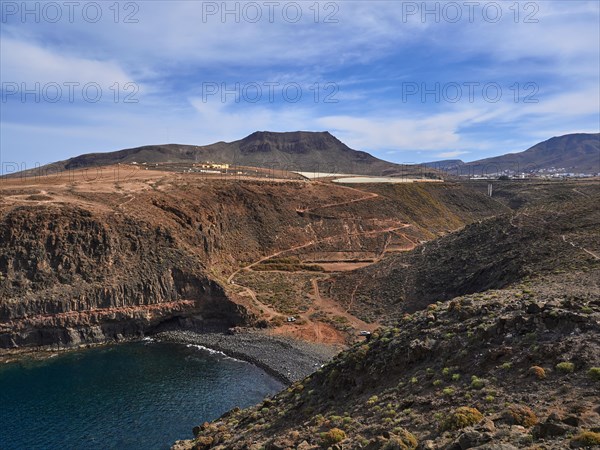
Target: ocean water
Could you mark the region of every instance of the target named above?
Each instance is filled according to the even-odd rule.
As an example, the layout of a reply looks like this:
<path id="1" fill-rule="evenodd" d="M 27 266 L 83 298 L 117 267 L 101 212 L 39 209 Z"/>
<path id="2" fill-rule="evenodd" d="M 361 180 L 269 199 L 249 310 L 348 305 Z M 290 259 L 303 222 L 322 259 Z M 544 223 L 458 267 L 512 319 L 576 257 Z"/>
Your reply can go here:
<path id="1" fill-rule="evenodd" d="M 150 342 L 139 342 L 82 350 L 59 355 L 42 361 L 23 361 L 0 365 L 0 449 L 78 449 L 167 449 L 175 440 L 193 437 L 191 427 L 216 418 L 234 406 L 246 407 L 259 402 L 266 396 L 278 391 L 284 386 L 260 369 L 250 364 L 196 347 L 174 344 Z"/>

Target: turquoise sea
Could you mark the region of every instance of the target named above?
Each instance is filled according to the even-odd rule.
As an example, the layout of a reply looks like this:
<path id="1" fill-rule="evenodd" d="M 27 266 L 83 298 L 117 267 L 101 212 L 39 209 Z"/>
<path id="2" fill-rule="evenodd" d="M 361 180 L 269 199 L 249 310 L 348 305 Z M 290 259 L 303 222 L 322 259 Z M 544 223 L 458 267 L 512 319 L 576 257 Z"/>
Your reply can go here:
<path id="1" fill-rule="evenodd" d="M 176 439 L 192 438 L 192 427 L 215 418 L 235 406 L 245 407 L 259 402 L 266 396 L 279 391 L 283 385 L 260 369 L 248 363 L 197 347 L 166 343 L 137 342 L 69 352 L 43 360 L 23 360 L 0 366 L 0 450 L 35 449 L 167 449 Z"/>

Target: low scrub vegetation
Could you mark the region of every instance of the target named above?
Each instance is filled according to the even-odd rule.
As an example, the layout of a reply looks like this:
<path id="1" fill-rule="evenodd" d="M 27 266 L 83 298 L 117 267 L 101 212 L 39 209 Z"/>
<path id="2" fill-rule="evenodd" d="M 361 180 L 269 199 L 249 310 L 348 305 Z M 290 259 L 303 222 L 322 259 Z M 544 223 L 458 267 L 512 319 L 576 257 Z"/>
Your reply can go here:
<path id="1" fill-rule="evenodd" d="M 443 430 L 458 430 L 469 426 L 474 425 L 482 420 L 483 416 L 480 411 L 475 408 L 469 407 L 459 407 L 447 415 L 443 420 L 440 427 Z"/>

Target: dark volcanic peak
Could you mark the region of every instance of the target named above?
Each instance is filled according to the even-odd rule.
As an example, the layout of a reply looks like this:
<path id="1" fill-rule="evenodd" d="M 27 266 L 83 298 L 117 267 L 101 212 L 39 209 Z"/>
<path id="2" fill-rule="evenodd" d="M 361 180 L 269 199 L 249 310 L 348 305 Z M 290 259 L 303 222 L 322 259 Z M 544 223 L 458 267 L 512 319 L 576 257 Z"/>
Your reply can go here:
<path id="1" fill-rule="evenodd" d="M 201 146 L 175 144 L 161 145 L 151 145 L 112 152 L 84 154 L 64 161 L 60 161 L 29 172 L 36 174 L 116 164 L 141 163 L 190 163 L 208 161 L 219 163 L 227 163 L 233 166 L 246 166 L 293 171 L 361 174 L 366 175 L 398 175 L 411 177 L 430 176 L 436 177 L 437 171 L 420 166 L 403 166 L 379 159 L 366 152 L 353 150 L 328 132 L 310 132 L 306 131 L 282 132 L 258 131 L 240 140 L 231 142 L 222 142 Z M 19 176 L 28 175 L 22 172 Z"/>
<path id="2" fill-rule="evenodd" d="M 279 142 L 304 141 L 313 140 L 311 141 L 326 140 L 332 140 L 341 143 L 340 141 L 327 131 L 322 131 L 318 132 L 312 131 L 299 131 L 283 132 L 261 131 L 257 131 L 240 140 L 247 142 L 257 140 L 266 140 Z"/>
<path id="3" fill-rule="evenodd" d="M 289 170 L 313 172 L 350 173 L 373 175 L 401 173 L 401 169 L 399 165 L 387 162 L 374 157 L 368 153 L 361 151 L 353 150 L 328 132 L 310 132 L 306 131 L 284 132 L 278 132 L 258 131 L 243 139 L 229 144 L 235 151 L 233 157 L 241 165 L 264 167 L 279 167 Z"/>
<path id="4" fill-rule="evenodd" d="M 350 150 L 348 147 L 328 132 L 309 132 L 305 131 L 283 132 L 258 131 L 239 141 L 239 146 L 242 153 L 281 151 L 288 153 L 307 153 L 311 151 L 324 151 L 329 149 L 336 148 L 343 150 Z"/>

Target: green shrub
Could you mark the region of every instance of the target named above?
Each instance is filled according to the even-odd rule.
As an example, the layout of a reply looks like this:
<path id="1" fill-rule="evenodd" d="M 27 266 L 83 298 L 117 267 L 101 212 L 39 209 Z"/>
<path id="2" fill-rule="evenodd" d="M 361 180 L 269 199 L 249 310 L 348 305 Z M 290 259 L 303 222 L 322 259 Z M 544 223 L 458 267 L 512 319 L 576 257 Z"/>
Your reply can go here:
<path id="1" fill-rule="evenodd" d="M 432 384 L 434 385 L 432 386 L 440 386 L 442 384 L 442 380 L 438 379 L 437 379 L 435 380 L 434 380 Z"/>
<path id="2" fill-rule="evenodd" d="M 475 425 L 483 419 L 483 415 L 476 408 L 466 407 L 459 407 L 450 413 L 442 422 L 441 427 L 442 431 L 451 430 L 456 430 L 464 428 L 468 426 Z"/>
<path id="3" fill-rule="evenodd" d="M 573 438 L 571 442 L 580 446 L 589 447 L 593 446 L 600 445 L 600 433 L 596 432 L 588 431 L 583 431 Z"/>
<path id="4" fill-rule="evenodd" d="M 460 374 L 456 373 L 452 375 L 452 379 L 453 381 L 457 381 L 460 380 L 461 377 Z"/>
<path id="5" fill-rule="evenodd" d="M 442 390 L 442 393 L 445 395 L 451 396 L 452 395 L 456 392 L 455 391 L 453 388 L 447 387 Z"/>
<path id="6" fill-rule="evenodd" d="M 314 423 L 318 426 L 321 426 L 325 420 L 324 416 L 321 414 L 317 414 L 317 415 L 313 417 L 313 419 Z"/>
<path id="7" fill-rule="evenodd" d="M 385 444 L 381 448 L 381 450 L 415 450 L 418 445 L 418 441 L 414 435 L 403 428 L 397 427 L 399 428 L 394 428 L 393 433 Z"/>
<path id="8" fill-rule="evenodd" d="M 481 389 L 485 386 L 485 382 L 484 380 L 477 377 L 478 376 L 473 375 L 471 378 L 471 387 L 474 389 Z"/>
<path id="9" fill-rule="evenodd" d="M 570 373 L 574 372 L 575 366 L 573 363 L 569 362 L 561 362 L 556 365 L 556 369 L 564 373 Z"/>
<path id="10" fill-rule="evenodd" d="M 338 427 L 342 425 L 343 419 L 341 416 L 335 415 L 331 415 L 329 418 L 330 423 L 335 427 Z"/>
<path id="11" fill-rule="evenodd" d="M 389 409 L 385 411 L 384 414 L 387 417 L 394 417 L 398 414 L 397 413 L 394 409 Z"/>
<path id="12" fill-rule="evenodd" d="M 600 381 L 600 367 L 593 367 L 589 369 L 588 372 L 589 377 L 596 381 Z"/>
<path id="13" fill-rule="evenodd" d="M 346 435 L 344 431 L 338 428 L 333 428 L 327 432 L 323 432 L 320 436 L 322 440 L 322 447 L 326 447 L 340 442 L 346 438 Z"/>

